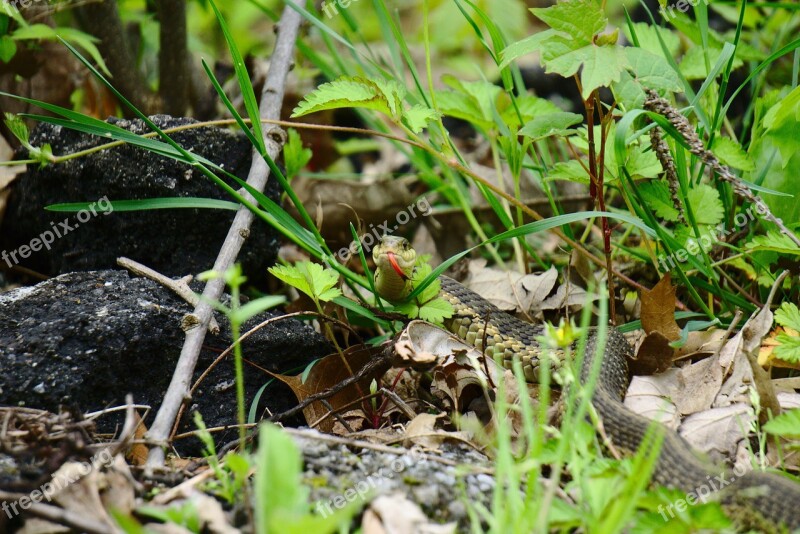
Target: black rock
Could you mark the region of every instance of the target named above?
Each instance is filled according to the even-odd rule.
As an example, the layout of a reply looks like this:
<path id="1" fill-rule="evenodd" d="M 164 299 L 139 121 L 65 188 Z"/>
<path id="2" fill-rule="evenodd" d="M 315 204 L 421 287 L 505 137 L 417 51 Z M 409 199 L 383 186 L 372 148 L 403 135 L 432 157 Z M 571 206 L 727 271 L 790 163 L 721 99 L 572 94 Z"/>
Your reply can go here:
<path id="1" fill-rule="evenodd" d="M 180 325 L 181 317 L 193 309 L 167 289 L 148 279 L 131 277 L 123 271 L 96 271 L 65 274 L 31 287 L 25 287 L 0 294 L 0 405 L 21 405 L 57 412 L 62 404 L 86 412 L 123 404 L 126 393 L 133 393 L 135 403 L 152 406 L 147 423 L 151 422 L 171 379 L 185 337 Z M 258 331 L 243 342 L 244 359 L 273 372 L 285 372 L 303 368 L 314 359 L 331 352 L 327 342 L 311 328 L 293 319 L 277 321 Z M 197 391 L 183 420 L 183 430 L 195 429 L 190 410 L 200 411 L 208 427 L 236 424 L 234 366 L 232 355 L 214 369 Z M 231 342 L 230 328 L 226 318 L 216 313 L 222 331 L 217 336 L 207 335 L 195 373 L 195 380 Z M 261 396 L 257 412 L 280 412 L 296 404 L 295 396 L 282 384 L 272 383 Z M 254 367 L 245 364 L 245 385 L 248 410 L 256 393 L 271 377 Z M 279 313 L 264 313 L 248 322 L 242 332 Z M 219 442 L 236 435 L 235 428 L 226 433 L 215 435 Z M 98 428 L 110 430 L 101 418 Z"/>
<path id="2" fill-rule="evenodd" d="M 114 268 L 116 257 L 127 256 L 171 277 L 210 270 L 235 213 L 228 210 L 172 209 L 101 214 L 100 208 L 108 205 L 106 201 L 174 197 L 199 197 L 233 200 L 199 170 L 128 144 L 55 165 L 39 166 L 29 165 L 27 173 L 14 183 L 0 236 L 1 261 L 8 267 L 17 264 L 50 276 L 73 271 Z M 242 179 L 246 178 L 251 163 L 251 146 L 243 135 L 219 128 L 203 127 L 170 134 L 185 149 L 213 161 Z M 257 282 L 274 262 L 278 246 L 277 235 L 268 225 L 257 219 L 238 259 L 251 281 Z M 29 139 L 34 146 L 50 144 L 55 155 L 71 154 L 107 143 L 108 139 L 47 124 L 39 124 Z M 45 206 L 67 202 L 97 202 L 96 213 L 57 213 L 45 211 Z M 159 115 L 151 119 L 163 129 L 197 122 L 192 119 Z M 112 123 L 137 134 L 147 133 L 148 129 L 141 120 L 108 119 Z M 280 187 L 270 178 L 267 195 L 277 202 Z M 48 248 L 43 246 L 43 240 L 53 241 Z M 237 190 L 238 184 L 225 180 Z M 29 247 L 42 249 L 31 253 Z"/>

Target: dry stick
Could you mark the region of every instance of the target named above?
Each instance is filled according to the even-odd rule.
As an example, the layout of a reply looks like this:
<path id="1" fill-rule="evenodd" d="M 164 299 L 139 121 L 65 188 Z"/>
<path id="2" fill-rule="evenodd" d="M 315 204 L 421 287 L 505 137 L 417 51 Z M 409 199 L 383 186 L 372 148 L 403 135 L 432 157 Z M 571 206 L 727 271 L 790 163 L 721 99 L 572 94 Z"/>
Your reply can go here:
<path id="1" fill-rule="evenodd" d="M 218 278 L 209 281 L 204 290 L 202 299 L 195 309 L 194 314 L 199 320 L 198 327 L 188 331 L 175 371 L 163 402 L 147 435 L 148 440 L 156 445 L 151 448 L 146 465 L 146 474 L 152 474 L 153 470 L 164 465 L 167 440 L 181 405 L 189 399 L 189 388 L 213 309 L 210 302 L 219 300 L 224 290 L 224 279 Z M 260 102 L 260 115 L 268 119 L 276 119 L 280 117 L 287 75 L 293 64 L 294 48 L 301 20 L 300 15 L 290 7 L 286 7 L 276 28 L 278 35 L 272 56 L 269 71 Z M 254 216 L 246 207 L 242 206 L 238 210 L 213 267 L 216 272 L 224 272 L 232 266 L 249 232 Z M 263 191 L 269 176 L 269 169 L 263 157 L 254 149 L 252 162 L 247 181 L 256 191 Z M 279 155 L 286 134 L 278 126 L 264 132 L 264 138 L 269 156 L 274 159 Z M 254 204 L 256 200 L 246 191 L 242 191 L 243 196 Z"/>
<path id="2" fill-rule="evenodd" d="M 199 304 L 200 299 L 188 285 L 192 281 L 192 276 L 188 275 L 178 280 L 174 280 L 140 263 L 125 257 L 118 257 L 117 264 L 133 273 L 152 280 L 171 290 L 190 305 L 195 307 Z M 208 330 L 215 335 L 220 332 L 220 327 L 212 315 L 208 326 Z M 181 323 L 185 330 L 184 325 L 190 325 L 194 327 L 196 323 L 196 318 L 187 319 L 193 314 L 188 314 Z"/>

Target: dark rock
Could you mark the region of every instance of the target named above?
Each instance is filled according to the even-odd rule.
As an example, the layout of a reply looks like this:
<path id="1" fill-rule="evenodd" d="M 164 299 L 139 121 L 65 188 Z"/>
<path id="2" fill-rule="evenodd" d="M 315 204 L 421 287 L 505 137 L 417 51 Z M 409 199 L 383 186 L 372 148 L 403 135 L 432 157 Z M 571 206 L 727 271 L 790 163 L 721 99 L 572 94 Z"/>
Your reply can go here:
<path id="1" fill-rule="evenodd" d="M 111 213 L 106 215 L 85 213 L 81 222 L 78 213 L 57 213 L 44 211 L 46 205 L 69 202 L 97 202 L 99 207 L 107 205 L 106 201 L 174 197 L 199 197 L 233 200 L 199 170 L 128 144 L 58 164 L 41 167 L 30 165 L 26 174 L 15 182 L 8 202 L 0 245 L 9 255 L 1 259 L 7 266 L 16 263 L 44 274 L 52 275 L 74 271 L 115 268 L 116 257 L 127 256 L 171 277 L 211 269 L 235 213 L 227 210 L 174 209 Z M 213 161 L 242 179 L 246 178 L 251 160 L 251 146 L 243 135 L 219 128 L 201 127 L 170 134 L 185 149 Z M 251 281 L 258 281 L 275 261 L 278 244 L 276 234 L 268 225 L 257 219 L 238 259 Z M 107 143 L 108 139 L 47 124 L 39 124 L 29 139 L 34 146 L 51 145 L 54 154 L 60 155 L 78 152 Z M 27 258 L 21 258 L 20 247 L 28 247 L 46 231 L 54 233 L 54 227 L 65 235 L 54 239 L 49 250 L 43 249 Z M 193 119 L 159 115 L 151 118 L 160 128 L 166 128 L 195 123 Z M 141 120 L 108 119 L 112 123 L 139 135 L 149 130 Z M 280 189 L 273 179 L 266 194 L 277 201 Z M 240 187 L 231 180 L 224 179 L 235 188 Z M 64 221 L 74 230 L 58 224 Z"/>
<path id="2" fill-rule="evenodd" d="M 0 404 L 25 406 L 59 412 L 59 405 L 74 406 L 85 412 L 123 404 L 126 393 L 133 393 L 135 403 L 150 405 L 153 409 L 147 422 L 151 421 L 170 382 L 185 336 L 180 327 L 181 317 L 192 309 L 170 291 L 148 279 L 131 277 L 123 271 L 100 271 L 65 274 L 32 287 L 20 288 L 0 295 Z M 297 368 L 301 370 L 314 359 L 331 352 L 325 340 L 311 328 L 295 320 L 290 319 L 275 322 L 256 332 L 243 343 L 243 358 L 270 371 L 285 373 Z M 200 387 L 190 407 L 200 412 L 209 427 L 236 423 L 234 366 L 232 355 L 215 368 Z M 216 313 L 222 331 L 218 336 L 207 335 L 194 378 L 198 377 L 231 342 L 230 327 L 225 317 Z M 283 384 L 271 384 L 261 397 L 258 409 L 259 417 L 266 408 L 278 413 L 297 403 L 294 395 Z M 257 392 L 271 377 L 245 364 L 245 386 L 248 409 Z M 245 324 L 243 332 L 278 313 L 263 313 Z M 233 428 L 228 434 L 215 434 L 219 444 L 237 433 Z M 183 419 L 183 429 L 195 429 L 189 413 Z"/>

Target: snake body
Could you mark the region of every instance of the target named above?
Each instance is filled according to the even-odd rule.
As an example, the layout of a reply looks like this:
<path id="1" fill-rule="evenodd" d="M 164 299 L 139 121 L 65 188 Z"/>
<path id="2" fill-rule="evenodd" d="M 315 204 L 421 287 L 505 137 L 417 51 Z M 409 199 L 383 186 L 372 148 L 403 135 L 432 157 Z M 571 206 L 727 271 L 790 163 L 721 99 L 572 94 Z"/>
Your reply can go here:
<path id="1" fill-rule="evenodd" d="M 602 360 L 591 403 L 603 423 L 603 428 L 615 447 L 628 452 L 636 452 L 644 441 L 647 430 L 653 426 L 663 439 L 652 477 L 653 482 L 696 496 L 718 491 L 723 507 L 739 526 L 765 532 L 800 532 L 800 485 L 781 475 L 753 471 L 737 478 L 731 471 L 711 464 L 698 456 L 681 436 L 664 426 L 628 410 L 623 403 L 629 379 L 627 361 L 633 349 L 618 330 L 609 328 L 604 347 L 599 353 Z M 538 380 L 543 350 L 536 338 L 543 333 L 543 328 L 521 320 L 504 312 L 477 294 L 449 277 L 441 276 L 441 296 L 454 307 L 454 315 L 445 321 L 446 328 L 457 336 L 509 368 L 515 359 L 520 359 L 527 380 L 533 382 Z M 390 301 L 402 300 L 410 291 L 410 279 L 416 259 L 416 254 L 405 238 L 386 235 L 372 251 L 376 263 L 375 286 L 378 294 Z M 589 380 L 599 339 L 596 333 L 591 333 L 580 372 L 580 381 L 584 384 Z"/>

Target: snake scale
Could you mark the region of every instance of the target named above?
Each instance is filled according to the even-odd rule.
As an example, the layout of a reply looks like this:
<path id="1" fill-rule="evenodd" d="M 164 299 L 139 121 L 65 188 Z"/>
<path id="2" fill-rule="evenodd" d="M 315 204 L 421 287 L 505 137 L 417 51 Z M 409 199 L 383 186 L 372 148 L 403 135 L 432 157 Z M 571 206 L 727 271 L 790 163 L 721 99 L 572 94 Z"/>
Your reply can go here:
<path id="1" fill-rule="evenodd" d="M 675 432 L 627 409 L 623 403 L 629 379 L 627 361 L 632 352 L 631 346 L 615 328 L 608 331 L 605 347 L 600 353 L 602 360 L 592 402 L 607 434 L 614 446 L 627 452 L 635 452 L 643 442 L 647 430 L 652 426 L 664 437 L 652 477 L 654 483 L 697 495 L 701 487 L 719 489 L 719 498 L 725 510 L 740 527 L 766 532 L 800 532 L 800 485 L 781 475 L 761 472 L 751 472 L 738 477 L 728 470 L 711 464 L 696 454 L 685 440 Z M 526 379 L 533 382 L 538 379 L 540 347 L 536 340 L 544 328 L 521 320 L 502 311 L 480 296 L 449 277 L 442 276 L 440 296 L 452 303 L 455 314 L 444 322 L 447 329 L 491 357 L 501 360 L 507 368 L 516 357 L 521 360 Z M 372 251 L 376 266 L 375 285 L 378 294 L 390 301 L 403 300 L 410 291 L 410 279 L 416 260 L 416 253 L 405 238 L 385 235 Z M 592 367 L 598 338 L 591 333 L 580 373 L 581 383 L 587 382 Z"/>

